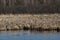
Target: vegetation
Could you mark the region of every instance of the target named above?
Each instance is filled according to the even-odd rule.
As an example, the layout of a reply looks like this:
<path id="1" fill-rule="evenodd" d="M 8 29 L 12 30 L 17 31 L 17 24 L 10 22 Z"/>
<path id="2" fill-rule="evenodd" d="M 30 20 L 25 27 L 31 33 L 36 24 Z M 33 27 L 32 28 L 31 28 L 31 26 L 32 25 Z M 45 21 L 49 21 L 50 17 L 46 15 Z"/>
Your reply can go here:
<path id="1" fill-rule="evenodd" d="M 0 0 L 0 14 L 1 12 L 4 13 L 39 13 L 44 12 L 42 13 L 47 12 L 45 13 L 49 12 L 51 13 L 54 12 L 60 12 L 60 1 L 58 0 Z"/>
<path id="2" fill-rule="evenodd" d="M 48 31 L 53 30 L 60 31 L 60 14 L 32 14 L 34 15 L 30 14 L 21 14 L 11 15 L 13 14 L 7 15 L 9 14 L 5 15 L 7 14 L 3 15 L 4 14 L 0 15 L 0 30 L 5 30 L 3 31 L 8 30 L 6 31 L 11 30 L 34 30 L 43 31 L 41 30 Z"/>

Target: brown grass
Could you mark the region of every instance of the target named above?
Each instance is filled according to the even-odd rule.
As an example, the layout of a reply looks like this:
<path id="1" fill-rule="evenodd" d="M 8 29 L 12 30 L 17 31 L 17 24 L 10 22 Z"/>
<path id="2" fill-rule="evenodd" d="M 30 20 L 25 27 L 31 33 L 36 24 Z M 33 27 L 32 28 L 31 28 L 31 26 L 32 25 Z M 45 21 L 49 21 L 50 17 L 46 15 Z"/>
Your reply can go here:
<path id="1" fill-rule="evenodd" d="M 15 29 L 13 30 L 25 29 L 23 28 L 27 29 L 25 28 L 34 29 L 36 30 L 37 28 L 39 30 L 44 29 L 48 30 L 47 29 L 53 30 L 51 29 L 56 29 L 54 30 L 59 29 L 60 29 L 60 14 L 14 14 L 16 15 L 11 14 L 7 15 L 9 14 L 4 15 L 2 13 L 0 16 L 0 30 L 10 30 Z"/>

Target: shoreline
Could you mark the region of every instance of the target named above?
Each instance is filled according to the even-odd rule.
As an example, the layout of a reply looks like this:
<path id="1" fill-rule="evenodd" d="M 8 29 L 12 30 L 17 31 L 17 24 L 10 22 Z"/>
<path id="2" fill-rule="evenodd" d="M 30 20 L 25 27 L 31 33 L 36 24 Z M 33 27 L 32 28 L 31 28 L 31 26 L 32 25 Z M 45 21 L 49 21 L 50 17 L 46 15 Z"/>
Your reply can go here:
<path id="1" fill-rule="evenodd" d="M 42 31 L 46 30 L 44 31 L 48 31 L 52 30 L 53 32 L 53 30 L 60 31 L 60 14 L 56 14 L 58 13 L 54 14 L 14 14 L 16 15 L 11 14 L 7 15 L 9 14 L 3 15 L 2 13 L 0 16 L 0 31 L 4 31 L 3 30 L 5 31 L 12 30 L 33 30 Z"/>

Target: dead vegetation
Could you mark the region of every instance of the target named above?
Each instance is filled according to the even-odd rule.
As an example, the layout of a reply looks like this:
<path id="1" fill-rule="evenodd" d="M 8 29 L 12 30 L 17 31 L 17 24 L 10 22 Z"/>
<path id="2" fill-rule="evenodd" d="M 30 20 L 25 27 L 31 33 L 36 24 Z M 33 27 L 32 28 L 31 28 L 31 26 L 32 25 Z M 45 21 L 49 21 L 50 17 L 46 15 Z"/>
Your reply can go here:
<path id="1" fill-rule="evenodd" d="M 13 15 L 14 14 L 7 15 L 9 14 L 3 15 L 4 14 L 0 15 L 0 30 L 60 30 L 60 14 L 19 14 Z"/>

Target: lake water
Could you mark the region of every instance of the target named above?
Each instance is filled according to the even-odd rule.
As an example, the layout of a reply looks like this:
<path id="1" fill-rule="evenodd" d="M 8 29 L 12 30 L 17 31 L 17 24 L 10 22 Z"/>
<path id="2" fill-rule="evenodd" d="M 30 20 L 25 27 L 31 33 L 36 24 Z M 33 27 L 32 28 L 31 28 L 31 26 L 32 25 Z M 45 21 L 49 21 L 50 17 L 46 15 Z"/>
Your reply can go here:
<path id="1" fill-rule="evenodd" d="M 58 32 L 41 32 L 29 31 L 9 31 L 5 32 L 7 31 L 3 31 L 1 32 L 0 33 L 0 40 L 60 40 L 60 33 Z"/>

